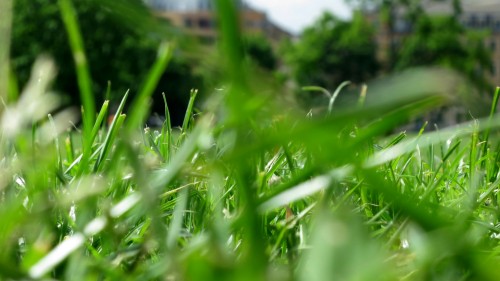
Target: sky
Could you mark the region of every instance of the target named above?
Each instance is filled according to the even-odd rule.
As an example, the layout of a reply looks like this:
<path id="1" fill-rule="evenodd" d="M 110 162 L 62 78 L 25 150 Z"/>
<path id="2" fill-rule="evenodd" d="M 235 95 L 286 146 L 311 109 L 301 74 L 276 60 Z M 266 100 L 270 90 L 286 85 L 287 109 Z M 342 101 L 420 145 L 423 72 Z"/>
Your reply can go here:
<path id="1" fill-rule="evenodd" d="M 342 18 L 346 18 L 350 16 L 350 9 L 344 2 L 344 0 L 247 0 L 245 1 L 253 7 L 266 12 L 272 21 L 290 32 L 297 34 L 305 27 L 312 24 L 322 13 L 325 9 Z"/>

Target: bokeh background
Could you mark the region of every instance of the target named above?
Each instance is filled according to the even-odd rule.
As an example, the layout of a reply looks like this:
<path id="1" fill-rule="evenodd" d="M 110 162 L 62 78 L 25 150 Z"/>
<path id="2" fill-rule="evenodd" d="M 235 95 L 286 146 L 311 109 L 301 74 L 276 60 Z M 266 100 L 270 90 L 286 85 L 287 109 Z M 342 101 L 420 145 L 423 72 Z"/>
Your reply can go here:
<path id="1" fill-rule="evenodd" d="M 301 90 L 304 86 L 321 86 L 333 92 L 343 81 L 351 81 L 350 91 L 359 91 L 359 86 L 376 78 L 415 67 L 436 65 L 452 69 L 462 75 L 465 89 L 458 89 L 453 107 L 430 113 L 426 118 L 436 123 L 450 125 L 473 116 L 484 116 L 494 86 L 500 84 L 500 8 L 497 2 L 488 0 L 438 1 L 386 1 L 380 0 L 354 1 L 253 1 L 239 2 L 242 30 L 244 34 L 247 58 L 264 76 L 273 77 L 273 83 L 281 87 L 280 91 L 299 101 L 306 110 L 325 104 L 324 96 L 313 93 L 306 93 Z M 166 93 L 174 124 L 179 125 L 188 102 L 190 89 L 199 89 L 201 98 L 221 85 L 220 57 L 217 52 L 218 45 L 217 24 L 212 1 L 133 0 L 121 1 L 105 1 L 83 0 L 75 3 L 83 35 L 93 83 L 93 92 L 99 105 L 105 99 L 110 99 L 115 108 L 126 90 L 130 90 L 131 96 L 136 93 L 155 58 L 158 44 L 163 40 L 174 40 L 177 46 L 172 62 L 163 74 L 154 95 L 152 113 L 162 119 L 163 105 L 161 94 Z M 56 3 L 52 0 L 15 0 L 14 5 L 11 56 L 12 73 L 16 76 L 18 88 L 26 83 L 34 60 L 41 54 L 51 55 L 57 61 L 58 73 L 55 88 L 65 100 L 65 106 L 79 104 L 76 77 L 68 41 Z M 111 91 L 106 94 L 109 83 Z"/>

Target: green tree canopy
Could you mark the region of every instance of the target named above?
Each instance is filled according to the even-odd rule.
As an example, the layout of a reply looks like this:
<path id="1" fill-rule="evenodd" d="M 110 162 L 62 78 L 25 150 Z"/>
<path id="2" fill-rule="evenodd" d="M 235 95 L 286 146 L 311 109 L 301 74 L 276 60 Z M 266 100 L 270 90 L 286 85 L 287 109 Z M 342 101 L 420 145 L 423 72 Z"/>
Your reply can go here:
<path id="1" fill-rule="evenodd" d="M 99 104 L 104 98 L 108 82 L 112 83 L 111 100 L 118 100 L 129 88 L 132 95 L 136 93 L 155 59 L 157 48 L 161 40 L 169 39 L 173 36 L 168 23 L 153 18 L 149 10 L 141 0 L 105 0 L 101 1 L 91 0 L 74 1 L 83 38 L 93 82 L 93 91 Z M 37 56 L 44 53 L 53 57 L 59 69 L 55 89 L 63 93 L 68 99 L 68 103 L 78 104 L 78 92 L 73 60 L 64 26 L 60 16 L 59 8 L 56 0 L 15 0 L 11 55 L 13 69 L 17 76 L 20 85 L 24 85 L 28 78 L 31 66 Z M 174 111 L 178 108 L 179 114 L 183 112 L 189 96 L 189 89 L 202 86 L 201 78 L 193 74 L 191 62 L 178 50 L 157 88 L 155 100 L 161 101 L 161 91 L 166 93 Z M 163 101 L 153 104 L 153 110 L 163 113 Z M 173 120 L 182 120 L 173 113 Z"/>
<path id="2" fill-rule="evenodd" d="M 483 92 L 490 92 L 492 87 L 487 78 L 486 74 L 491 73 L 493 68 L 490 50 L 483 43 L 487 33 L 468 30 L 453 16 L 436 16 L 432 17 L 424 15 L 420 16 L 414 27 L 413 32 L 404 40 L 399 53 L 396 69 L 403 69 L 415 66 L 436 65 L 444 66 L 453 69 L 467 77 L 472 84 L 479 90 Z"/>
<path id="3" fill-rule="evenodd" d="M 487 74 L 491 73 L 493 66 L 490 52 L 483 43 L 488 34 L 484 31 L 475 31 L 469 30 L 461 24 L 459 18 L 462 13 L 462 4 L 460 0 L 433 0 L 429 1 L 415 0 L 349 0 L 348 2 L 354 7 L 362 9 L 379 9 L 382 22 L 389 27 L 385 32 L 392 43 L 389 56 L 391 61 L 387 62 L 389 66 L 388 71 L 404 69 L 417 66 L 439 65 L 451 68 L 464 75 L 480 92 L 491 92 L 492 88 L 487 78 Z M 451 11 L 449 15 L 433 16 L 427 14 L 424 5 L 429 2 L 439 2 L 449 5 Z M 399 39 L 395 36 L 394 23 L 395 18 L 408 21 L 412 25 L 410 34 L 398 34 Z"/>
<path id="4" fill-rule="evenodd" d="M 298 42 L 290 44 L 285 51 L 286 60 L 291 69 L 293 76 L 300 85 L 314 85 L 332 89 L 336 88 L 342 82 L 348 80 L 355 82 L 362 82 L 374 76 L 378 70 L 378 64 L 376 60 L 376 45 L 373 37 L 374 33 L 373 29 L 363 18 L 361 14 L 355 14 L 351 21 L 341 20 L 326 12 L 321 18 L 303 32 L 302 36 Z"/>
<path id="5" fill-rule="evenodd" d="M 261 35 L 251 34 L 244 37 L 244 45 L 247 56 L 259 66 L 267 70 L 275 70 L 278 64 L 278 60 L 270 43 L 268 39 Z"/>

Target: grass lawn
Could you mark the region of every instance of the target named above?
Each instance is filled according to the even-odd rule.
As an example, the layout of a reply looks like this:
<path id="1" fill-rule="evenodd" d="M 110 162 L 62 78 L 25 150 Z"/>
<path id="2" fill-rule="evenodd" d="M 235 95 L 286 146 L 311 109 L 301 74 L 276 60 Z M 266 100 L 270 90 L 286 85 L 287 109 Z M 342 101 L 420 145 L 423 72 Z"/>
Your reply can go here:
<path id="1" fill-rule="evenodd" d="M 70 109 L 49 115 L 58 105 L 48 89 L 55 72 L 50 59 L 41 58 L 33 68 L 33 77 L 18 100 L 3 108 L 0 123 L 0 280 L 318 280 L 500 280 L 500 214 L 498 193 L 500 181 L 499 118 L 495 111 L 500 90 L 496 90 L 490 117 L 439 130 L 423 130 L 412 135 L 392 131 L 407 120 L 444 103 L 443 92 L 448 88 L 440 70 L 428 69 L 415 70 L 394 77 L 385 84 L 369 87 L 356 106 L 336 108 L 333 94 L 326 113 L 314 117 L 285 106 L 274 95 L 255 90 L 260 81 L 251 78 L 240 52 L 240 41 L 231 1 L 218 1 L 222 39 L 221 50 L 225 55 L 226 85 L 211 96 L 199 115 L 193 115 L 197 91 L 192 91 L 182 128 L 173 129 L 165 106 L 166 121 L 160 129 L 144 129 L 142 124 L 148 113 L 148 100 L 173 54 L 173 45 L 166 44 L 159 47 L 158 57 L 140 91 L 132 97 L 126 92 L 111 124 L 106 124 L 108 101 L 95 110 L 86 61 L 77 59 L 78 81 L 84 109 L 81 128 L 75 129 L 67 120 L 77 121 L 79 113 Z M 82 55 L 83 43 L 69 0 L 61 0 L 60 4 L 75 57 Z M 129 112 L 123 112 L 126 103 L 131 104 Z"/>

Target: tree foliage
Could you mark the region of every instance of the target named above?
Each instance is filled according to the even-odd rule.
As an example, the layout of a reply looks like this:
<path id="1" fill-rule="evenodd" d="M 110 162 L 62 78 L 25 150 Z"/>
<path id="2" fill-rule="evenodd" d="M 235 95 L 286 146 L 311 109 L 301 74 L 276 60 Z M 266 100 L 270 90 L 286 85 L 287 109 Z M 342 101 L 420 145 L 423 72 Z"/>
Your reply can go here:
<path id="1" fill-rule="evenodd" d="M 374 31 L 370 25 L 364 20 L 361 14 L 356 14 L 351 21 L 341 20 L 326 12 L 314 25 L 306 29 L 298 42 L 290 44 L 285 51 L 285 59 L 291 68 L 293 76 L 300 85 L 314 85 L 332 89 L 336 88 L 342 82 L 348 80 L 355 82 L 363 82 L 376 74 L 378 69 L 376 58 L 376 45 L 373 37 Z"/>
<path id="2" fill-rule="evenodd" d="M 484 45 L 484 39 L 488 36 L 486 32 L 469 30 L 460 23 L 460 17 L 463 13 L 461 0 L 434 0 L 429 2 L 439 2 L 449 5 L 451 13 L 447 15 L 435 16 L 427 13 L 424 5 L 430 1 L 414 0 L 349 0 L 350 5 L 363 9 L 377 9 L 380 13 L 382 22 L 389 27 L 386 31 L 389 41 L 393 43 L 389 52 L 390 61 L 388 63 L 389 67 L 388 71 L 397 70 L 418 66 L 431 65 L 438 65 L 451 68 L 462 74 L 481 92 L 491 92 L 492 88 L 486 74 L 491 73 L 493 67 L 491 53 Z M 411 24 L 411 32 L 407 34 L 399 34 L 400 39 L 396 40 L 395 21 L 396 17 Z"/>
<path id="3" fill-rule="evenodd" d="M 278 60 L 270 43 L 268 39 L 261 35 L 247 35 L 244 39 L 244 45 L 247 56 L 259 66 L 267 70 L 275 70 L 278 64 Z"/>
<path id="4" fill-rule="evenodd" d="M 416 66 L 429 65 L 438 65 L 451 68 L 464 75 L 480 91 L 487 92 L 492 90 L 491 86 L 486 77 L 485 73 L 491 73 L 493 65 L 490 50 L 484 46 L 484 38 L 486 34 L 480 32 L 467 30 L 454 16 L 436 16 L 432 17 L 424 15 L 420 17 L 414 27 L 413 33 L 407 37 L 400 49 L 396 69 L 402 69 Z"/>
<path id="5" fill-rule="evenodd" d="M 405 7 L 407 16 L 414 17 L 424 12 L 422 0 L 345 0 L 349 5 L 356 9 L 366 10 L 375 9 L 392 9 L 398 7 Z M 462 10 L 461 0 L 430 0 L 430 2 L 446 2 L 450 4 L 453 9 L 455 15 L 461 14 Z"/>
<path id="6" fill-rule="evenodd" d="M 160 41 L 172 37 L 168 24 L 152 18 L 149 9 L 139 0 L 110 1 L 81 0 L 74 2 L 82 34 L 93 82 L 93 90 L 98 102 L 103 100 L 109 80 L 112 84 L 111 100 L 117 100 L 129 89 L 132 95 L 136 93 L 156 56 L 156 51 Z M 78 104 L 77 86 L 73 60 L 56 0 L 16 0 L 14 7 L 12 49 L 11 53 L 13 69 L 21 85 L 25 84 L 35 58 L 41 54 L 47 54 L 53 57 L 57 64 L 59 71 L 55 89 L 65 94 L 68 103 Z M 155 93 L 157 99 L 161 101 L 161 92 L 166 92 L 170 102 L 174 104 L 173 108 L 186 104 L 189 97 L 189 90 L 193 87 L 201 87 L 200 78 L 193 74 L 192 64 L 178 51 L 171 64 L 165 73 Z M 163 112 L 163 103 L 160 103 L 156 111 Z"/>

